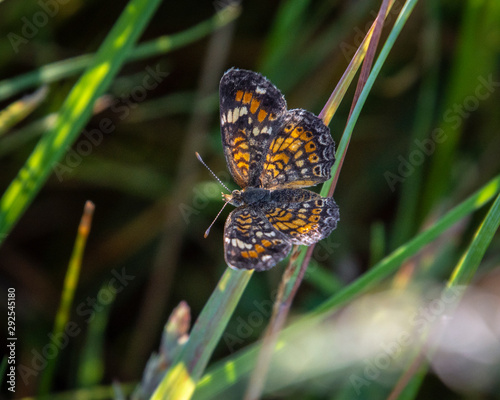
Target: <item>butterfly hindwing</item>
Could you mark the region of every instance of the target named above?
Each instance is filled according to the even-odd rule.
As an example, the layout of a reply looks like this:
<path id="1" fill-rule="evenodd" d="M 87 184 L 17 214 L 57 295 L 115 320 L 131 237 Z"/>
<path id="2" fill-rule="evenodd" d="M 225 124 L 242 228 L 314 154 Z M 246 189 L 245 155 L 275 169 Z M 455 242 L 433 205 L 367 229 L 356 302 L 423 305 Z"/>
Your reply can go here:
<path id="1" fill-rule="evenodd" d="M 225 260 L 228 265 L 234 269 L 255 269 L 259 271 L 269 269 L 285 257 L 289 252 L 292 246 L 291 242 L 283 235 L 280 232 L 276 231 L 261 211 L 251 206 L 242 206 L 231 212 L 226 222 L 224 232 L 224 244 Z"/>
<path id="2" fill-rule="evenodd" d="M 336 227 L 339 216 L 338 206 L 332 198 L 325 198 L 313 192 L 303 189 L 285 189 L 273 191 L 272 200 L 265 204 L 262 209 L 266 217 L 274 228 L 285 235 L 293 244 L 310 245 L 328 236 Z"/>

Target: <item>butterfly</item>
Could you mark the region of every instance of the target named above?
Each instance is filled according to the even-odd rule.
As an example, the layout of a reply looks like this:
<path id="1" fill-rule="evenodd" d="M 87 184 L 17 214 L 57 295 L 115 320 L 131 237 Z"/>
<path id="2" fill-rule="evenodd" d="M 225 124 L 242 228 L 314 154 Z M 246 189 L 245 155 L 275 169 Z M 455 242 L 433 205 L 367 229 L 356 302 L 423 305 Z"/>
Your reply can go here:
<path id="1" fill-rule="evenodd" d="M 254 269 L 258 271 L 268 270 L 288 255 L 293 245 L 310 245 L 328 236 L 336 227 L 339 217 L 338 206 L 331 197 L 326 198 L 303 188 L 324 182 L 331 177 L 331 168 L 335 161 L 335 145 L 328 128 L 314 113 L 301 109 L 288 110 L 284 96 L 270 81 L 260 74 L 252 71 L 232 68 L 223 75 L 220 84 L 220 112 L 222 143 L 227 165 L 234 180 L 241 188 L 223 196 L 226 201 L 237 207 L 228 217 L 224 229 L 224 254 L 226 263 L 233 269 Z"/>

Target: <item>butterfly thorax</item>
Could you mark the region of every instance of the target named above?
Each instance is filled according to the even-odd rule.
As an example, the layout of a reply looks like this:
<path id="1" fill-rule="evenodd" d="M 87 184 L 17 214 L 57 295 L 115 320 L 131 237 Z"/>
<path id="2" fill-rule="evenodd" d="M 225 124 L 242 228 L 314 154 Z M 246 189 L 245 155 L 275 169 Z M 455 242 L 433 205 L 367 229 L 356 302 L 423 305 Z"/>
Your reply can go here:
<path id="1" fill-rule="evenodd" d="M 267 202 L 271 200 L 271 191 L 267 189 L 251 187 L 246 188 L 241 190 L 234 190 L 230 195 L 226 194 L 223 194 L 224 199 L 234 206 L 238 207 L 244 205 L 252 205 L 263 202 Z"/>
<path id="2" fill-rule="evenodd" d="M 270 189 L 251 187 L 247 187 L 241 190 L 235 190 L 230 194 L 223 194 L 224 200 L 237 207 L 244 205 L 251 205 L 261 207 L 268 203 L 280 204 L 281 203 L 300 203 L 318 199 L 319 195 L 311 191 L 303 189 Z"/>

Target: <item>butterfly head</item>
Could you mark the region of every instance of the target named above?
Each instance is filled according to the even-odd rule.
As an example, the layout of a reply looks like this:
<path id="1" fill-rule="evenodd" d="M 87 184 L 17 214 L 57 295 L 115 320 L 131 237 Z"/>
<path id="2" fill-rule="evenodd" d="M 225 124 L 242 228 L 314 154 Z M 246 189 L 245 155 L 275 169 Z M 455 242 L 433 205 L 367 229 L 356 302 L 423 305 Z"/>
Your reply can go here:
<path id="1" fill-rule="evenodd" d="M 242 195 L 242 191 L 238 190 L 234 190 L 229 194 L 222 193 L 223 200 L 228 203 L 232 204 L 233 206 L 238 207 L 244 204 L 243 196 Z"/>

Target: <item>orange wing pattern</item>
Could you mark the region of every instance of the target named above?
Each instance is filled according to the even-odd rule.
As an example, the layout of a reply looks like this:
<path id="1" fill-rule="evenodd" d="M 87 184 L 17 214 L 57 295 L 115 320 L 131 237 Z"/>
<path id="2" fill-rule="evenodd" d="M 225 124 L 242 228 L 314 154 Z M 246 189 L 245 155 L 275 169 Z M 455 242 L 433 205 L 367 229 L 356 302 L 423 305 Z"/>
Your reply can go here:
<path id="1" fill-rule="evenodd" d="M 339 219 L 338 207 L 332 198 L 324 198 L 313 192 L 302 189 L 289 189 L 285 190 L 279 190 L 272 194 L 274 199 L 263 206 L 262 209 L 265 215 L 273 227 L 281 233 L 285 234 L 293 244 L 310 245 L 326 237 L 334 230 Z"/>
<path id="2" fill-rule="evenodd" d="M 223 197 L 239 208 L 231 212 L 226 222 L 224 233 L 224 253 L 226 262 L 231 268 L 244 269 L 267 270 L 287 256 L 293 244 L 310 245 L 328 236 L 335 227 L 339 218 L 338 208 L 332 198 L 324 198 L 313 192 L 299 188 L 317 184 L 329 180 L 334 160 L 334 143 L 329 130 L 318 117 L 308 111 L 300 109 L 287 111 L 285 99 L 277 88 L 263 76 L 251 71 L 231 69 L 223 77 L 220 84 L 221 124 L 223 149 L 229 169 L 235 181 L 242 188 Z"/>
<path id="3" fill-rule="evenodd" d="M 261 211 L 254 207 L 250 206 L 242 206 L 231 212 L 225 224 L 224 239 L 225 261 L 232 269 L 255 269 L 259 271 L 266 270 L 270 268 L 285 257 L 289 252 L 292 246 L 291 242 L 283 235 L 280 232 L 276 231 Z"/>
<path id="4" fill-rule="evenodd" d="M 275 135 L 283 117 L 286 112 L 286 102 L 280 91 L 265 78 L 259 74 L 251 73 L 245 70 L 231 69 L 223 76 L 220 85 L 220 110 L 222 141 L 227 164 L 234 179 L 240 187 L 258 186 L 258 178 L 262 169 L 262 161 L 265 157 L 270 142 Z"/>
<path id="5" fill-rule="evenodd" d="M 306 110 L 297 109 L 288 111 L 283 121 L 283 127 L 270 144 L 263 167 L 263 171 L 260 179 L 262 188 L 294 188 L 312 186 L 330 179 L 331 168 L 335 161 L 334 152 L 334 143 L 329 130 L 318 117 Z"/>

